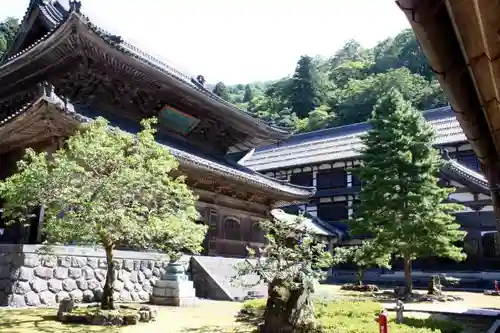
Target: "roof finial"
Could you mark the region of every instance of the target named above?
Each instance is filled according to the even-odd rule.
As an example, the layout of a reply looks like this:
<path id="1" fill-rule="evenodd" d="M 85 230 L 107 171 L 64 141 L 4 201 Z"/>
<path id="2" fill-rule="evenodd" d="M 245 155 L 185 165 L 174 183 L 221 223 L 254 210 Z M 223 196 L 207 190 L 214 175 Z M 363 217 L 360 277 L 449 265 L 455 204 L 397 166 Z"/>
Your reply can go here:
<path id="1" fill-rule="evenodd" d="M 202 75 L 198 75 L 196 78 L 196 79 L 203 87 L 205 84 L 205 79 Z"/>
<path id="2" fill-rule="evenodd" d="M 449 160 L 451 159 L 449 153 L 450 152 L 446 149 L 442 149 L 441 153 L 444 160 Z"/>
<path id="3" fill-rule="evenodd" d="M 70 0 L 69 3 L 70 10 L 71 12 L 75 12 L 79 14 L 81 9 L 82 4 L 81 1 L 77 0 Z"/>

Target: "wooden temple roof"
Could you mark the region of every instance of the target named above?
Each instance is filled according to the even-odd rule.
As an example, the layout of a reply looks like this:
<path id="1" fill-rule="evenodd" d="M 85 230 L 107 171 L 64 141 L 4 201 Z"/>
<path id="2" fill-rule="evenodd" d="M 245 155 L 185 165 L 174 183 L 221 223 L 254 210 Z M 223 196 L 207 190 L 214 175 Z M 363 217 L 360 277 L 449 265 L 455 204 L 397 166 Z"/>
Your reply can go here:
<path id="1" fill-rule="evenodd" d="M 431 66 L 457 114 L 457 118 L 467 138 L 481 162 L 485 165 L 497 165 L 500 159 L 500 41 L 498 33 L 500 29 L 500 5 L 498 1 L 486 0 L 399 0 L 395 2 L 406 15 Z"/>
<path id="2" fill-rule="evenodd" d="M 203 79 L 185 74 L 163 61 L 148 54 L 125 40 L 120 36 L 114 35 L 93 24 L 87 17 L 80 13 L 80 5 L 78 1 L 71 1 L 68 10 L 57 1 L 41 0 L 31 0 L 17 36 L 7 52 L 0 66 L 0 103 L 8 97 L 20 93 L 36 82 L 48 81 L 61 90 L 70 81 L 77 91 L 92 90 L 82 83 L 89 81 L 112 80 L 101 75 L 104 70 L 120 76 L 120 88 L 114 90 L 123 95 L 128 89 L 141 106 L 149 110 L 154 109 L 163 97 L 169 101 L 198 112 L 198 116 L 209 118 L 226 126 L 232 144 L 228 149 L 228 153 L 246 151 L 260 145 L 283 140 L 291 135 L 287 129 L 276 127 L 254 117 L 249 113 L 222 99 L 204 87 Z M 57 78 L 56 72 L 80 66 L 80 72 L 64 80 Z M 95 91 L 85 91 L 90 97 L 95 97 Z M 78 98 L 57 92 L 67 98 Z M 81 73 L 91 73 L 83 78 Z M 21 105 L 14 105 L 14 111 Z M 118 99 L 119 95 L 112 98 Z"/>
<path id="3" fill-rule="evenodd" d="M 57 96 L 49 86 L 43 89 L 39 89 L 40 93 L 34 102 L 29 103 L 10 116 L 0 120 L 0 154 L 4 149 L 8 150 L 14 147 L 24 146 L 44 140 L 56 137 L 64 137 L 70 134 L 78 124 L 91 121 L 100 115 L 88 109 L 84 106 L 71 104 Z M 315 192 L 314 188 L 294 185 L 261 174 L 226 158 L 203 154 L 188 145 L 169 136 L 159 133 L 156 137 L 158 143 L 168 148 L 171 154 L 176 157 L 180 164 L 181 169 L 194 169 L 198 171 L 205 171 L 209 174 L 215 174 L 218 178 L 227 180 L 236 186 L 245 186 L 247 192 L 256 192 L 271 197 L 274 205 L 278 206 L 295 202 L 301 202 L 305 199 L 311 197 Z M 110 126 L 134 135 L 140 130 L 140 126 L 136 123 L 118 118 L 110 118 Z"/>

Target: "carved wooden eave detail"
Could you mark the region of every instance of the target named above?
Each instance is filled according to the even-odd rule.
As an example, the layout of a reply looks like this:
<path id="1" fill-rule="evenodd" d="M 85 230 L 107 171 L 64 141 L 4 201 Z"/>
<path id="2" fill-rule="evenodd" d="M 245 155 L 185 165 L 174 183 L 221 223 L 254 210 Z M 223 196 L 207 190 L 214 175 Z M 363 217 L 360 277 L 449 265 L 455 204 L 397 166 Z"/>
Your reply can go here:
<path id="1" fill-rule="evenodd" d="M 233 143 L 227 148 L 231 151 L 248 149 L 263 144 L 283 140 L 289 136 L 288 132 L 268 125 L 230 104 L 213 95 L 205 89 L 193 83 L 191 78 L 179 72 L 124 41 L 118 36 L 110 35 L 92 24 L 88 19 L 73 11 L 50 32 L 28 48 L 9 58 L 0 68 L 0 100 L 13 94 L 17 91 L 26 89 L 38 82 L 47 81 L 62 89 L 65 83 L 57 80 L 60 72 L 73 72 L 75 67 L 87 67 L 91 72 L 94 65 L 110 76 L 119 75 L 121 82 L 127 82 L 133 87 L 143 88 L 146 101 L 146 110 L 150 110 L 152 100 L 158 102 L 162 99 L 152 95 L 150 102 L 146 99 L 149 92 L 160 93 L 179 105 L 188 106 L 205 116 L 225 125 L 227 129 L 238 132 L 240 136 L 232 137 Z M 87 82 L 83 80 L 74 80 L 73 82 Z M 131 88 L 123 87 L 128 93 Z M 86 92 L 92 97 L 93 92 Z M 131 96 L 141 95 L 137 92 Z"/>

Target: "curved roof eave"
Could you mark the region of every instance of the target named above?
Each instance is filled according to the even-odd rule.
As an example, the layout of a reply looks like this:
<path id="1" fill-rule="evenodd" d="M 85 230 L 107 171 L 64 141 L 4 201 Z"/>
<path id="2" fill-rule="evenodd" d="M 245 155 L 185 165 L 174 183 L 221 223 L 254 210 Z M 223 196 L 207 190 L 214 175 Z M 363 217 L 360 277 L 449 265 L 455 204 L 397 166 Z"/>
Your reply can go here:
<path id="1" fill-rule="evenodd" d="M 213 110 L 225 110 L 225 113 L 233 117 L 246 126 L 250 125 L 252 129 L 258 133 L 257 137 L 273 141 L 280 141 L 289 137 L 292 133 L 287 129 L 275 126 L 254 117 L 247 111 L 239 108 L 231 103 L 224 100 L 207 89 L 202 85 L 193 77 L 183 73 L 159 59 L 152 56 L 130 43 L 125 41 L 121 36 L 116 36 L 95 25 L 85 16 L 75 12 L 71 12 L 61 13 L 57 7 L 52 5 L 49 11 L 44 8 L 48 5 L 38 0 L 32 0 L 23 20 L 23 23 L 35 7 L 42 9 L 40 13 L 49 23 L 47 28 L 52 30 L 41 39 L 45 40 L 48 39 L 52 33 L 60 27 L 76 17 L 79 21 L 93 33 L 99 36 L 113 48 L 138 61 L 147 65 L 153 71 L 161 75 L 167 74 L 182 83 L 187 92 L 195 94 L 195 97 L 203 99 L 211 104 Z M 19 56 L 32 50 L 40 43 L 40 39 L 33 44 L 18 52 L 17 54 L 8 56 L 4 61 L 2 65 L 8 64 Z"/>

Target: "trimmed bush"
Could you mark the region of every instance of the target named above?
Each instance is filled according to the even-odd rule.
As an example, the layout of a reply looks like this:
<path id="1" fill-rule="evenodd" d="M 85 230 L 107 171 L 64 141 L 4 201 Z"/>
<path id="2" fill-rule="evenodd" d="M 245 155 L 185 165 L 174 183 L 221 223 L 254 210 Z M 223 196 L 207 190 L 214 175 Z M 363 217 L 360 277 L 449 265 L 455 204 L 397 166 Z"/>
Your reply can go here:
<path id="1" fill-rule="evenodd" d="M 378 325 L 375 320 L 383 308 L 380 304 L 370 301 L 336 301 L 332 302 L 317 302 L 315 305 L 316 314 L 320 325 L 324 332 L 339 333 L 375 333 L 379 332 Z M 390 324 L 390 331 L 400 333 L 463 333 L 463 326 L 457 323 L 429 318 L 425 319 L 406 318 L 403 324 L 394 323 L 395 315 L 391 313 Z M 241 311 L 241 315 L 247 318 L 252 317 L 255 323 L 265 310 L 266 300 L 259 299 L 245 302 Z"/>
<path id="2" fill-rule="evenodd" d="M 357 284 L 353 284 L 350 283 L 342 285 L 340 289 L 346 291 L 368 292 L 375 292 L 379 290 L 379 289 L 376 285 L 370 284 L 361 284 L 363 285 Z"/>

